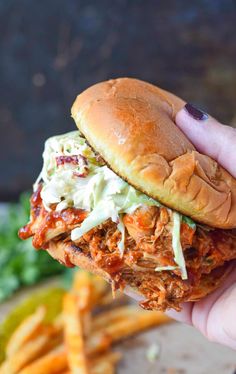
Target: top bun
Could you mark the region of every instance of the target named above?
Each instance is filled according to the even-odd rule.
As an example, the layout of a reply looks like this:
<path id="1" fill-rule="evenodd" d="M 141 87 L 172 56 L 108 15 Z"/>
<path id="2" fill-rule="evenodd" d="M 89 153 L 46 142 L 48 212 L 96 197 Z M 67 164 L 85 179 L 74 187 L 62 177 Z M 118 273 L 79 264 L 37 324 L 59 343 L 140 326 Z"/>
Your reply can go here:
<path id="1" fill-rule="evenodd" d="M 190 217 L 194 220 L 214 227 L 225 228 L 236 228 L 236 180 L 213 159 L 196 151 L 191 143 L 175 124 L 175 114 L 184 106 L 185 102 L 172 94 L 150 84 L 136 79 L 126 78 L 120 78 L 96 84 L 85 91 L 77 97 L 72 107 L 72 115 L 80 131 L 86 138 L 88 142 L 104 159 L 112 170 L 134 187 L 165 205 Z"/>

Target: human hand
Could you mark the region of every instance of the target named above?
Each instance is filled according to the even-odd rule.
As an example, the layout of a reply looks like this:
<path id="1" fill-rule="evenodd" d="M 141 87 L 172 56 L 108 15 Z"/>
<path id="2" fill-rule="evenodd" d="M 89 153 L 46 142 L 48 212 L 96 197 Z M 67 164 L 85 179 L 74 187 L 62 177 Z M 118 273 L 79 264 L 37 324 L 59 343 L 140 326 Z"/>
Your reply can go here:
<path id="1" fill-rule="evenodd" d="M 211 341 L 217 342 L 228 346 L 236 350 L 236 260 L 230 265 L 231 269 L 229 274 L 220 288 L 203 299 L 197 302 L 183 304 L 183 308 L 181 312 L 169 311 L 167 314 L 177 320 L 191 325 L 195 327 Z M 227 126 L 221 124 L 211 117 L 186 103 L 186 107 L 176 114 L 176 124 L 186 135 L 199 151 L 213 158 L 226 169 L 236 178 L 236 130 Z"/>

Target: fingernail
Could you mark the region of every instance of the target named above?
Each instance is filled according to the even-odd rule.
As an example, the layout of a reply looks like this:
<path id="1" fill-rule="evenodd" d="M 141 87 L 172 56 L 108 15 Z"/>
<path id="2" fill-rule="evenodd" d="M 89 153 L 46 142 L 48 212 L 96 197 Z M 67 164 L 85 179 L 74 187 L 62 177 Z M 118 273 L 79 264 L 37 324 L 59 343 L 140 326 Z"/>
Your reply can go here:
<path id="1" fill-rule="evenodd" d="M 193 106 L 192 104 L 188 103 L 184 107 L 188 114 L 196 120 L 203 121 L 209 118 L 208 114 Z"/>

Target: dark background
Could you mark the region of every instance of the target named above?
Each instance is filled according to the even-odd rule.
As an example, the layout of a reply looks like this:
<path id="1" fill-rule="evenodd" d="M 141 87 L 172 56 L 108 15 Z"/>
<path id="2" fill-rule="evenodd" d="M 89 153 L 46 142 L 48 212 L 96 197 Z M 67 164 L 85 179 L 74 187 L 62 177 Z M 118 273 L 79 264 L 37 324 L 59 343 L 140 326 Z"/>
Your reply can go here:
<path id="1" fill-rule="evenodd" d="M 236 2 L 232 0 L 112 0 L 0 0 L 0 196 L 0 200 L 16 199 L 21 191 L 29 188 L 41 169 L 41 156 L 44 140 L 51 135 L 75 129 L 70 116 L 70 107 L 77 93 L 93 83 L 113 77 L 126 76 L 137 77 L 157 84 L 178 94 L 187 100 L 198 105 L 228 124 L 236 114 L 236 71 L 235 67 L 236 55 Z"/>

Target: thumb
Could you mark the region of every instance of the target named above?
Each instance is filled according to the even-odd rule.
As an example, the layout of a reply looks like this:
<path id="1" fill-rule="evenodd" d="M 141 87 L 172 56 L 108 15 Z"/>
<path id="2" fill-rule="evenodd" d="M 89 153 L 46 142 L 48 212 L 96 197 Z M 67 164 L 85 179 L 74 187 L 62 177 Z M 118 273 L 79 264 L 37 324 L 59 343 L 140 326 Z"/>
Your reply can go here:
<path id="1" fill-rule="evenodd" d="M 184 108 L 179 111 L 176 116 L 176 124 L 185 134 L 191 142 L 192 142 L 199 152 L 206 154 L 215 160 L 235 177 L 236 177 L 236 130 L 228 126 L 222 124 L 207 114 L 187 103 Z"/>

